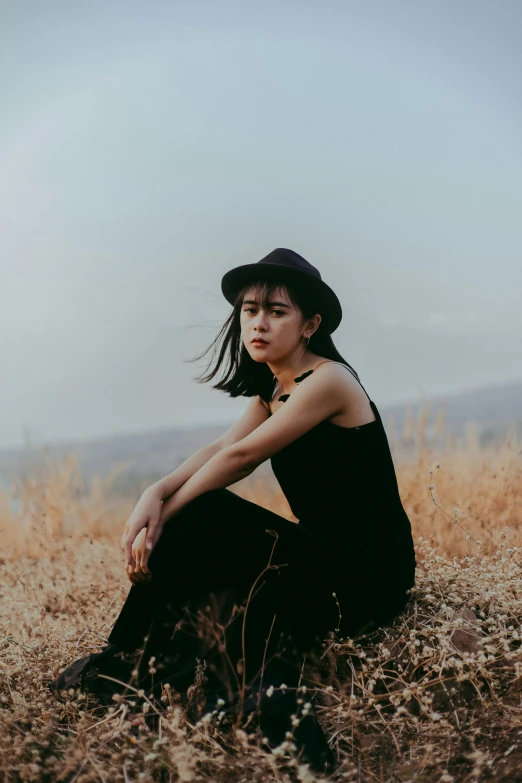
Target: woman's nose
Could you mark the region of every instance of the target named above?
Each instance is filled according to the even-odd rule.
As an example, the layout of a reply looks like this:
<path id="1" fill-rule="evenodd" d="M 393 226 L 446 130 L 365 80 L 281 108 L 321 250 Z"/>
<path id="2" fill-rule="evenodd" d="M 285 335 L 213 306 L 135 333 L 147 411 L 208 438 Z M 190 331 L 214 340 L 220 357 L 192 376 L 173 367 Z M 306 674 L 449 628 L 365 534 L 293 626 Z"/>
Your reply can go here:
<path id="1" fill-rule="evenodd" d="M 257 314 L 254 320 L 254 324 L 256 328 L 261 329 L 265 329 L 266 327 L 266 315 L 264 314 Z"/>

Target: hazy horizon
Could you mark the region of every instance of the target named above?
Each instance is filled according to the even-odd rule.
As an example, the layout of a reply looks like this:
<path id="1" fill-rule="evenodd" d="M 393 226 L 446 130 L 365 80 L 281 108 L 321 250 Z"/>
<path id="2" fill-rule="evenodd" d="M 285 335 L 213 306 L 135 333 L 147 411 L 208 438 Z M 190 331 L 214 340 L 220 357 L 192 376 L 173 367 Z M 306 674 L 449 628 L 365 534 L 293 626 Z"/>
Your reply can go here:
<path id="1" fill-rule="evenodd" d="M 234 400 L 192 380 L 206 365 L 184 363 L 208 346 L 231 309 L 219 290 L 221 277 L 230 267 L 256 261 L 276 247 L 291 247 L 315 265 L 342 301 L 343 319 L 332 339 L 379 407 L 521 380 L 522 196 L 521 5 L 514 1 L 400 2 L 285 4 L 136 2 L 119 0 L 74 5 L 52 0 L 43 5 L 31 1 L 1 10 L 0 59 L 2 66 L 1 182 L 0 395 L 0 449 L 48 441 L 80 440 L 191 424 L 228 422 L 240 416 L 248 400 Z"/>

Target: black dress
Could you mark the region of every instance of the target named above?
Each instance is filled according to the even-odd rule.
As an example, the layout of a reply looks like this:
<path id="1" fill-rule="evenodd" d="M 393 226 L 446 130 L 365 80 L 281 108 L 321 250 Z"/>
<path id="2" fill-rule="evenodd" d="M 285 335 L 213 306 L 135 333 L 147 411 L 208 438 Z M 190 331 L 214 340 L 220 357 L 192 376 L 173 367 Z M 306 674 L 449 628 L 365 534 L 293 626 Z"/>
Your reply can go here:
<path id="1" fill-rule="evenodd" d="M 306 652 L 323 642 L 332 631 L 339 637 L 353 636 L 391 622 L 405 606 L 415 582 L 416 561 L 410 523 L 400 499 L 393 461 L 383 423 L 376 405 L 370 400 L 376 420 L 350 429 L 324 420 L 271 457 L 271 465 L 298 523 L 297 524 L 224 488 L 207 491 L 186 505 L 167 524 L 149 560 L 152 581 L 133 585 L 108 638 L 109 644 L 102 652 L 74 661 L 51 685 L 54 690 L 83 682 L 88 669 L 121 676 L 124 658 L 129 672 L 137 665 L 124 656 L 143 648 L 138 669 L 140 686 L 156 697 L 167 682 L 188 706 L 197 672 L 203 672 L 203 702 L 198 705 L 199 715 L 221 705 L 223 713 L 233 715 L 239 704 L 244 715 L 253 709 L 263 733 L 274 744 L 282 741 L 290 727 L 290 716 L 297 713 L 296 692 Z M 329 754 L 312 704 L 311 711 L 295 731 L 295 740 L 302 743 L 311 766 L 317 767 Z M 210 617 L 210 637 L 199 632 L 204 616 Z M 298 383 L 311 374 L 311 370 L 294 380 Z M 212 627 L 220 631 L 211 642 Z M 153 670 L 150 674 L 149 659 L 154 655 Z"/>

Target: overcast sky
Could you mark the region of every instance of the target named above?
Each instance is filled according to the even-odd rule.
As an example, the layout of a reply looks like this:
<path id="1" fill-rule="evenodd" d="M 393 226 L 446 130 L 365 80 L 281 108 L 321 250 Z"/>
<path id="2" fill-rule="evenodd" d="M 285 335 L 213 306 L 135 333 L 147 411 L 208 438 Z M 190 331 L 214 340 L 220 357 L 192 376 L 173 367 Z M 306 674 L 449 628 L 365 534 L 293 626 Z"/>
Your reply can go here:
<path id="1" fill-rule="evenodd" d="M 220 278 L 230 267 L 256 261 L 276 247 L 291 247 L 316 265 L 342 302 L 344 316 L 333 338 L 378 406 L 522 379 L 522 221 L 521 3 L 517 0 L 414 0 L 230 1 L 4 0 L 0 7 L 0 231 L 1 253 L 0 320 L 0 447 L 115 434 L 182 425 L 234 421 L 247 405 L 192 379 L 205 368 L 204 362 L 186 363 L 209 344 L 231 309 L 220 292 Z"/>

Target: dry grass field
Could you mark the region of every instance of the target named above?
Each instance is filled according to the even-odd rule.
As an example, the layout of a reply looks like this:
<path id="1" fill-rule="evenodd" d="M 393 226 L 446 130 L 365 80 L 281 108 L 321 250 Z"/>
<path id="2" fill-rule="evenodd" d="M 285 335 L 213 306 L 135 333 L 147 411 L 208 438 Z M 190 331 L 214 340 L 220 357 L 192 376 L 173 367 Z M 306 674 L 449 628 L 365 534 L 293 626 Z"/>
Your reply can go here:
<path id="1" fill-rule="evenodd" d="M 417 458 L 396 466 L 401 496 L 412 523 L 418 563 L 417 582 L 407 611 L 390 626 L 358 639 L 326 639 L 321 653 L 310 659 L 306 690 L 302 694 L 302 710 L 312 696 L 339 766 L 329 779 L 347 781 L 408 781 L 447 783 L 465 781 L 522 781 L 522 468 L 520 444 L 508 435 L 504 443 L 482 451 L 473 437 L 434 450 L 424 442 L 421 421 L 415 435 L 419 446 Z M 238 725 L 231 733 L 222 731 L 219 712 L 205 715 L 191 722 L 169 692 L 154 730 L 141 717 L 152 709 L 139 692 L 103 708 L 90 695 L 71 690 L 61 704 L 46 691 L 45 683 L 72 660 L 102 647 L 130 586 L 123 569 L 119 538 L 137 497 L 119 501 L 110 494 L 111 475 L 86 488 L 73 455 L 59 464 L 48 463 L 40 473 L 15 483 L 10 493 L 0 497 L 0 780 L 4 783 L 19 781 L 129 782 L 134 781 L 309 781 L 326 779 L 311 772 L 295 753 L 291 737 L 275 752 L 268 751 Z M 285 498 L 252 476 L 233 490 L 290 518 Z"/>

